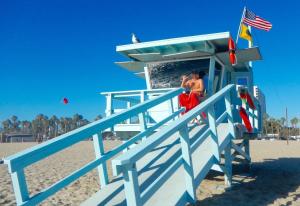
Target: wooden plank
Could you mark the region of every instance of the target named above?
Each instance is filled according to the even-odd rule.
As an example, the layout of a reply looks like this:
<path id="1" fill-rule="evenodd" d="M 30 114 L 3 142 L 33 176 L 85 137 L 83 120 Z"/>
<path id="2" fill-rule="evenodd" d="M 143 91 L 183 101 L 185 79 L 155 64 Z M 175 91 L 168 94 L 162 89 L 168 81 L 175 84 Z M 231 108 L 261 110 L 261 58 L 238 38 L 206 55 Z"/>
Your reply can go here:
<path id="1" fill-rule="evenodd" d="M 210 135 L 213 141 L 211 147 L 212 150 L 215 158 L 216 158 L 217 161 L 220 161 L 220 153 L 219 148 L 218 135 L 216 122 L 215 117 L 214 104 L 211 104 L 209 107 L 207 114 L 208 114 L 207 117 L 208 115 L 209 128 L 211 132 L 211 135 Z"/>
<path id="2" fill-rule="evenodd" d="M 137 116 L 139 117 L 140 131 L 144 131 L 147 130 L 147 124 L 145 115 L 146 111 L 141 113 Z M 145 101 L 146 99 L 145 93 L 143 90 L 140 94 L 140 101 L 141 103 Z M 145 135 L 144 140 L 146 137 Z"/>
<path id="3" fill-rule="evenodd" d="M 131 164 L 133 165 L 126 165 L 123 169 L 123 174 L 124 186 L 126 197 L 126 199 L 127 205 L 134 206 L 138 206 L 142 205 L 142 202 L 140 197 L 140 193 L 138 179 L 138 175 L 135 164 Z"/>
<path id="4" fill-rule="evenodd" d="M 215 160 L 215 159 L 212 155 L 208 160 L 203 168 L 200 173 L 196 176 L 195 181 L 195 185 L 199 185 L 201 182 L 206 176 L 210 170 L 212 166 L 216 163 Z"/>
<path id="5" fill-rule="evenodd" d="M 226 111 L 224 112 L 220 115 L 216 121 L 216 125 L 218 125 L 224 121 L 224 120 L 227 116 L 227 112 Z"/>
<path id="6" fill-rule="evenodd" d="M 179 157 L 167 168 L 161 174 L 154 182 L 145 189 L 141 195 L 142 203 L 144 204 L 168 179 L 182 164 L 182 157 Z"/>
<path id="7" fill-rule="evenodd" d="M 102 133 L 98 133 L 98 134 L 93 135 L 93 142 L 96 159 L 98 159 L 102 157 L 105 153 L 102 136 Z M 106 161 L 103 161 L 98 167 L 98 172 L 100 183 L 101 188 L 107 185 L 109 182 L 108 176 L 107 169 Z"/>
<path id="8" fill-rule="evenodd" d="M 208 96 L 212 96 L 213 94 L 215 74 L 215 59 L 214 57 L 210 57 L 209 70 L 208 85 L 207 91 L 208 95 Z"/>
<path id="9" fill-rule="evenodd" d="M 133 44 L 118 46 L 116 47 L 117 52 L 122 52 L 139 49 L 146 48 L 172 45 L 188 43 L 199 42 L 207 41 L 212 40 L 225 39 L 225 40 L 229 38 L 230 37 L 230 33 L 228 32 L 221 32 L 223 33 L 218 33 L 202 35 L 193 36 L 177 38 L 168 39 L 155 41 L 146 42 L 142 42 L 137 44 Z"/>
<path id="10" fill-rule="evenodd" d="M 143 62 L 135 61 L 127 61 L 125 62 L 115 62 L 115 64 L 119 65 L 119 66 L 128 70 L 132 72 L 140 72 L 144 71 L 143 69 L 145 65 Z"/>
<path id="11" fill-rule="evenodd" d="M 225 185 L 229 187 L 231 186 L 232 180 L 232 167 L 231 150 L 231 143 L 229 144 L 225 147 L 224 156 L 225 162 L 225 166 L 224 164 L 225 168 L 226 172 L 225 171 L 224 177 Z"/>
<path id="12" fill-rule="evenodd" d="M 205 127 L 206 130 L 204 131 L 200 130 L 195 136 L 199 136 L 192 144 L 191 147 L 191 151 L 192 153 L 197 149 L 199 145 L 201 145 L 204 140 L 205 142 L 205 140 L 211 133 L 210 128 L 207 128 Z M 203 133 L 200 136 L 199 135 L 199 133 Z"/>
<path id="13" fill-rule="evenodd" d="M 173 168 L 172 165 L 177 164 L 178 159 L 181 158 L 180 152 L 180 148 L 177 140 L 179 136 L 177 132 L 169 138 L 144 156 L 137 162 L 137 166 L 139 173 L 139 182 L 142 202 L 144 206 L 161 205 L 161 200 L 164 199 L 164 205 L 175 205 L 180 200 L 184 200 L 178 205 L 183 205 L 186 203 L 185 193 L 185 185 L 184 170 L 183 166 Z M 109 185 L 99 191 L 83 204 L 87 206 L 106 205 L 124 205 L 125 197 L 121 175 Z M 211 140 L 207 139 L 204 144 L 197 148 L 194 154 L 193 152 L 194 172 L 195 176 L 199 174 L 205 166 L 208 160 L 212 155 L 208 147 Z M 190 136 L 194 136 L 200 129 L 197 127 L 189 131 Z M 165 181 L 163 176 L 164 176 L 169 177 Z M 219 141 L 221 143 L 224 138 L 222 137 Z M 168 170 L 177 170 L 174 173 Z M 176 187 L 174 187 L 174 182 L 176 182 Z M 146 198 L 146 196 L 150 196 L 150 199 Z M 224 126 L 218 127 L 218 130 Z M 151 189 L 153 192 L 148 193 Z M 170 146 L 170 150 L 166 149 Z M 166 173 L 170 174 L 174 175 L 167 175 Z M 159 185 L 153 186 L 158 183 Z"/>
<path id="14" fill-rule="evenodd" d="M 233 143 L 232 144 L 232 148 L 245 158 L 249 161 L 251 160 L 249 155 L 245 152 L 239 147 Z"/>
<path id="15" fill-rule="evenodd" d="M 142 132 L 131 138 L 121 145 L 113 150 L 113 151 L 108 152 L 107 154 L 110 154 L 110 156 L 115 156 L 115 155 L 128 147 L 139 140 L 143 137 L 152 133 L 157 129 L 169 121 L 173 118 L 181 113 L 181 112 L 185 110 L 182 107 L 180 110 L 174 113 L 168 117 L 161 121 L 155 125 Z M 114 176 L 116 176 L 120 174 L 121 172 L 118 167 L 114 166 L 113 167 L 113 172 Z"/>
<path id="16" fill-rule="evenodd" d="M 106 156 L 103 156 L 99 159 L 93 160 L 93 161 L 87 164 L 83 167 L 73 172 L 69 175 L 65 177 L 49 187 L 43 190 L 39 193 L 35 195 L 22 204 L 22 205 L 27 206 L 36 205 L 44 200 L 48 197 L 54 194 L 71 183 L 76 180 L 80 177 L 84 175 L 88 172 L 95 168 L 108 159 L 107 158 Z"/>
<path id="17" fill-rule="evenodd" d="M 225 96 L 225 104 L 226 110 L 228 121 L 229 133 L 231 136 L 231 138 L 236 138 L 234 122 L 234 119 L 232 111 L 232 106 L 230 93 L 227 93 Z"/>
<path id="18" fill-rule="evenodd" d="M 250 147 L 249 140 L 248 138 L 243 140 L 245 152 L 249 158 L 246 159 L 250 162 L 248 163 L 251 163 L 250 151 Z"/>
<path id="19" fill-rule="evenodd" d="M 189 135 L 188 128 L 186 124 L 184 127 L 179 130 L 180 139 L 181 145 L 181 149 L 185 174 L 185 180 L 187 195 L 187 202 L 194 203 L 196 202 L 196 191 L 195 193 L 196 188 L 194 184 L 194 177 L 193 164 L 191 156 L 190 140 Z"/>
<path id="20" fill-rule="evenodd" d="M 13 188 L 15 194 L 16 200 L 17 205 L 21 205 L 30 198 L 29 197 L 26 181 L 24 173 L 24 170 L 18 170 L 20 171 L 13 172 L 11 175 L 12 182 Z"/>

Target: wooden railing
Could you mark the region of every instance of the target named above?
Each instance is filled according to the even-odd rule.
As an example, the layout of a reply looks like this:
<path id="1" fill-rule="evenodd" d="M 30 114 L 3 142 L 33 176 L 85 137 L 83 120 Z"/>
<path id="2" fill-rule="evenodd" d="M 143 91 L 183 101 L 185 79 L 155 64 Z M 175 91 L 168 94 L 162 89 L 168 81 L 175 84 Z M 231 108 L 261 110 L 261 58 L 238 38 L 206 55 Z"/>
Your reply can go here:
<path id="1" fill-rule="evenodd" d="M 112 161 L 114 174 L 115 175 L 123 174 L 123 178 L 125 190 L 127 205 L 133 206 L 142 205 L 161 187 L 180 166 L 184 166 L 186 186 L 186 202 L 196 202 L 196 197 L 195 192 L 196 188 L 214 164 L 218 164 L 220 160 L 220 153 L 225 149 L 225 165 L 223 168 L 229 182 L 231 179 L 231 139 L 235 138 L 234 125 L 231 98 L 231 91 L 236 95 L 235 85 L 228 85 L 180 118 L 169 124 L 169 125 L 153 135 L 131 150 L 121 155 Z M 182 155 L 164 170 L 164 172 L 154 181 L 141 193 L 138 178 L 138 172 L 135 163 L 156 147 L 176 133 L 179 132 L 181 149 Z M 205 160 L 207 160 L 206 166 L 201 170 L 199 174 L 194 174 L 193 168 L 193 164 L 191 156 L 194 151 L 203 143 L 206 138 L 211 138 L 213 143 L 211 150 L 213 155 L 210 157 L 204 156 Z M 208 120 L 208 127 L 205 131 L 201 130 L 192 137 L 189 134 L 188 124 L 199 115 L 203 112 L 207 112 Z M 217 125 L 227 119 L 229 133 L 221 145 L 218 141 Z M 215 113 L 215 103 L 223 99 L 224 99 L 226 108 L 222 115 L 216 118 Z M 192 138 L 194 141 L 190 142 Z"/>
<path id="2" fill-rule="evenodd" d="M 133 116 L 144 114 L 149 109 L 161 103 L 169 100 L 179 95 L 184 89 L 179 88 L 168 92 L 160 92 L 161 96 L 143 102 L 119 113 L 94 122 L 75 130 L 50 140 L 28 149 L 11 156 L 4 158 L 4 163 L 8 165 L 8 169 L 12 179 L 13 187 L 16 199 L 17 205 L 36 205 L 74 181 L 88 172 L 97 167 L 99 172 L 100 184 L 102 187 L 109 183 L 106 165 L 106 161 L 143 138 L 149 135 L 154 131 L 180 114 L 183 110 L 174 111 L 172 114 L 161 121 L 146 129 L 121 145 L 109 151 L 104 151 L 102 136 L 102 131 L 103 131 Z M 39 161 L 92 136 L 93 137 L 93 141 L 95 152 L 95 159 L 79 169 L 75 171 L 39 193 L 30 197 L 29 194 L 24 173 L 24 169 L 30 165 Z"/>
<path id="3" fill-rule="evenodd" d="M 131 107 L 134 105 L 138 104 L 153 98 L 167 92 L 171 90 L 177 89 L 179 88 L 162 88 L 164 89 L 142 90 L 119 91 L 111 92 L 102 92 L 101 95 L 104 95 L 106 99 L 106 109 L 105 111 L 107 117 L 115 113 L 122 111 Z M 152 125 L 155 120 L 153 120 L 150 114 L 152 112 L 148 112 L 143 115 L 142 114 L 133 120 L 129 118 L 126 122 L 121 122 L 120 125 L 124 126 L 129 125 L 136 126 L 140 125 L 141 129 L 145 129 L 148 125 Z M 177 99 L 173 98 L 168 101 L 168 107 L 163 115 L 169 115 L 179 108 L 178 107 Z M 127 103 L 124 108 L 124 102 Z M 117 103 L 123 102 L 123 104 L 119 104 Z M 115 130 L 112 127 L 111 130 Z"/>
<path id="4" fill-rule="evenodd" d="M 133 95 L 140 95 L 141 99 L 146 94 L 161 95 L 152 99 L 145 99 L 138 104 L 116 114 L 111 114 L 107 117 L 33 147 L 3 159 L 7 165 L 11 175 L 16 201 L 18 205 L 36 205 L 95 168 L 97 168 L 99 174 L 101 188 L 109 183 L 106 165 L 106 162 L 117 154 L 124 153 L 112 161 L 114 174 L 115 175 L 123 174 L 127 206 L 141 205 L 147 201 L 168 179 L 180 166 L 184 165 L 186 185 L 187 201 L 192 202 L 196 201 L 195 192 L 196 187 L 201 182 L 211 168 L 220 163 L 220 154 L 224 151 L 225 161 L 225 166 L 219 166 L 225 174 L 226 180 L 230 185 L 231 179 L 231 162 L 234 157 L 231 153 L 231 149 L 233 149 L 250 161 L 249 150 L 246 143 L 239 145 L 234 145 L 231 140 L 235 137 L 235 133 L 233 111 L 234 108 L 232 99 L 237 97 L 237 93 L 234 85 L 229 85 L 207 99 L 198 106 L 180 118 L 175 119 L 184 109 L 173 110 L 170 115 L 150 127 L 146 126 L 136 135 L 121 145 L 109 151 L 104 151 L 102 136 L 102 132 L 109 128 L 134 116 L 139 116 L 140 122 L 145 125 L 144 115 L 150 109 L 164 102 L 170 101 L 177 96 L 184 90 L 180 88 L 169 91 L 165 90 L 157 91 L 134 91 L 131 93 L 121 93 L 107 94 L 116 98 L 127 98 Z M 24 168 L 71 146 L 92 136 L 95 152 L 95 159 L 37 194 L 30 196 L 28 190 L 24 172 Z M 137 161 L 165 140 L 171 137 L 177 131 L 180 135 L 180 148 L 182 155 L 178 158 L 154 181 L 141 192 L 140 192 L 138 180 L 138 173 L 135 166 Z M 193 162 L 191 156 L 201 145 L 207 138 L 211 138 L 212 144 L 211 150 L 212 152 L 212 157 L 203 157 L 207 162 L 202 170 L 198 174 L 194 174 L 193 169 Z M 206 112 L 208 117 L 208 124 L 191 137 L 188 126 L 190 122 L 203 112 Z M 226 121 L 229 133 L 221 144 L 218 138 L 217 126 Z M 216 103 L 224 100 L 225 106 L 225 111 L 219 116 L 215 116 L 215 107 Z M 123 151 L 138 142 L 141 142 L 133 148 L 125 152 Z M 257 119 L 261 115 L 254 111 L 252 116 Z M 160 131 L 153 134 L 158 128 Z M 161 127 L 167 123 L 169 125 Z M 150 135 L 150 138 L 144 138 Z M 251 111 L 247 110 L 250 115 Z M 245 151 L 241 149 L 244 147 Z"/>

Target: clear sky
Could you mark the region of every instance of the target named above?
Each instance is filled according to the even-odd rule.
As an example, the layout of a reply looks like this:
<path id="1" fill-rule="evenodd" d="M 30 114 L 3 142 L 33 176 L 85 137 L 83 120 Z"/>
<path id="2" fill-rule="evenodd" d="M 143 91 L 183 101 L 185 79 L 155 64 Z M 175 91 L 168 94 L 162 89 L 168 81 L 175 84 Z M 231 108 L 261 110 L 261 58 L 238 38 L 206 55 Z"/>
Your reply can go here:
<path id="1" fill-rule="evenodd" d="M 22 0 L 0 0 L 0 121 L 13 115 L 17 115 L 21 119 L 33 119 L 39 112 L 50 116 L 54 114 L 58 116 L 79 113 L 92 120 L 96 115 L 104 113 L 105 105 L 104 98 L 97 94 L 102 91 L 141 89 L 145 88 L 145 82 L 127 71 L 116 66 L 113 62 L 125 59 L 115 52 L 115 46 L 130 43 L 130 32 L 135 32 L 142 41 L 228 31 L 235 37 L 243 6 L 247 6 L 258 15 L 270 21 L 273 25 L 273 29 L 269 32 L 255 30 L 253 35 L 255 39 L 254 44 L 260 46 L 264 60 L 254 64 L 254 74 L 255 82 L 265 93 L 267 100 L 267 110 L 270 115 L 277 117 L 284 116 L 284 106 L 288 106 L 291 116 L 300 116 L 300 110 L 298 106 L 300 101 L 300 79 L 297 61 L 299 57 L 299 24 L 300 14 L 298 1 L 287 0 L 283 1 L 263 0 L 233 0 L 179 1 L 173 0 L 161 1 L 134 1 L 112 0 L 108 1 L 92 0 Z M 67 105 L 63 105 L 60 100 L 65 96 L 71 102 Z"/>

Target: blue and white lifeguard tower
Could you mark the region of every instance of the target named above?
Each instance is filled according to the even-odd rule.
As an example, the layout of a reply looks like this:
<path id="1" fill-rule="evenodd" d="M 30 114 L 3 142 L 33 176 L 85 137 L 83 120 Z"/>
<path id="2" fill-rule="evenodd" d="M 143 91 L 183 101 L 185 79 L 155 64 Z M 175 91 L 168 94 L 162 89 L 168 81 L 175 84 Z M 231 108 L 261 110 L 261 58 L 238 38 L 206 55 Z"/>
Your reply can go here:
<path id="1" fill-rule="evenodd" d="M 106 97 L 106 116 L 122 111 L 125 108 L 120 108 L 114 107 L 114 102 L 122 101 L 126 102 L 128 107 L 138 103 L 143 102 L 147 99 L 151 99 L 167 91 L 180 87 L 181 82 L 180 78 L 183 74 L 188 75 L 194 70 L 199 71 L 204 71 L 207 75 L 205 79 L 206 89 L 207 93 L 205 98 L 208 98 L 229 84 L 233 84 L 247 88 L 249 92 L 253 95 L 253 76 L 252 67 L 250 62 L 261 59 L 259 48 L 255 47 L 238 50 L 236 54 L 238 63 L 233 67 L 229 61 L 228 42 L 230 36 L 229 32 L 220 33 L 162 40 L 117 46 L 116 51 L 130 59 L 130 61 L 120 62 L 115 63 L 146 80 L 146 90 L 111 92 L 102 92 Z M 174 97 L 171 102 L 165 102 L 152 108 L 147 112 L 146 119 L 146 124 L 157 122 L 167 117 L 173 111 L 178 109 L 178 98 Z M 129 120 L 121 124 L 115 125 L 114 130 L 117 135 L 125 138 L 133 132 L 139 132 L 142 126 L 135 121 Z M 217 113 L 221 112 L 224 108 L 217 108 Z M 262 122 L 256 122 L 257 125 Z"/>
<path id="2" fill-rule="evenodd" d="M 230 187 L 232 176 L 232 163 L 238 153 L 250 165 L 249 140 L 261 132 L 262 124 L 262 115 L 259 102 L 254 97 L 255 109 L 250 109 L 239 97 L 239 88 L 246 90 L 253 96 L 253 74 L 250 62 L 261 59 L 259 48 L 255 47 L 236 50 L 237 64 L 233 66 L 229 63 L 228 48 L 229 32 L 219 33 L 162 40 L 117 46 L 116 50 L 131 61 L 116 63 L 122 67 L 145 79 L 146 85 L 145 90 L 110 92 L 101 93 L 106 96 L 106 117 L 75 130 L 3 159 L 11 175 L 15 194 L 18 205 L 36 205 L 93 169 L 98 167 L 100 186 L 99 191 L 81 205 L 126 205 L 130 206 L 143 205 L 184 205 L 188 202 L 194 203 L 196 199 L 196 189 L 210 170 L 216 170 L 224 173 L 225 184 Z M 37 194 L 30 197 L 27 187 L 24 168 L 47 157 L 71 146 L 92 136 L 95 152 L 95 159 Z M 180 87 L 180 75 L 189 74 L 192 70 L 205 71 L 207 75 L 206 88 L 206 100 L 183 116 L 179 114 L 185 109 L 178 106 L 178 95 L 184 91 Z M 102 134 L 107 131 L 113 131 L 116 135 L 124 139 L 124 143 L 109 151 L 104 151 Z M 253 128 L 253 132 L 247 132 L 237 111 L 237 107 L 244 107 L 248 115 Z M 190 123 L 203 112 L 207 113 L 207 122 L 201 125 Z M 111 159 L 115 178 L 109 180 L 107 172 L 107 162 Z"/>

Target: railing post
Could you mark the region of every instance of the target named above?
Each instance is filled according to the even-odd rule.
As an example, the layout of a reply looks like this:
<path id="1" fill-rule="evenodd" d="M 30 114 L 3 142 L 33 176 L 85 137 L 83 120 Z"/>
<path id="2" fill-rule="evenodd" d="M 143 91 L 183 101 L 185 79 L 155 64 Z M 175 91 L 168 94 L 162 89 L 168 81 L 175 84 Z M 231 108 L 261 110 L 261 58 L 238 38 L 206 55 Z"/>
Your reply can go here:
<path id="1" fill-rule="evenodd" d="M 11 176 L 13 186 L 14 194 L 15 192 L 16 201 L 17 205 L 21 205 L 23 203 L 27 200 L 28 200 L 29 196 L 27 186 L 24 171 L 23 169 L 12 173 Z"/>
<path id="2" fill-rule="evenodd" d="M 127 102 L 127 108 L 128 110 L 131 106 L 131 102 Z M 131 118 L 130 118 L 126 120 L 127 125 L 128 124 L 131 124 Z"/>
<path id="3" fill-rule="evenodd" d="M 189 133 L 187 125 L 184 126 L 184 127 L 179 130 L 181 146 L 183 162 L 185 173 L 186 190 L 188 195 L 187 197 L 187 201 L 191 203 L 195 203 L 196 199 L 195 187 L 194 182 L 194 174 L 192 161 L 190 144 Z"/>
<path id="4" fill-rule="evenodd" d="M 230 187 L 231 186 L 232 178 L 232 164 L 231 149 L 232 139 L 236 138 L 235 133 L 234 122 L 232 110 L 231 99 L 230 92 L 229 92 L 225 95 L 224 100 L 225 98 L 225 104 L 227 115 L 228 127 L 230 136 L 230 140 L 228 144 L 225 148 L 224 154 L 225 160 L 225 167 L 226 173 L 224 173 L 225 184 Z"/>
<path id="5" fill-rule="evenodd" d="M 106 97 L 106 112 L 105 110 L 106 114 L 106 117 L 111 116 L 113 113 L 113 94 L 111 94 L 109 93 Z M 114 127 L 111 127 L 110 130 L 111 131 L 113 132 L 114 131 Z"/>
<path id="6" fill-rule="evenodd" d="M 209 96 L 213 95 L 214 89 L 215 69 L 215 58 L 213 55 L 211 58 L 210 56 L 209 69 L 208 85 L 208 94 Z"/>
<path id="7" fill-rule="evenodd" d="M 245 152 L 248 156 L 250 158 L 251 157 L 250 154 L 250 145 L 249 136 L 248 134 L 244 140 L 243 139 L 244 144 L 244 148 Z M 249 164 L 251 164 L 251 159 L 248 160 Z"/>
<path id="8" fill-rule="evenodd" d="M 255 111 L 254 112 L 255 117 L 256 115 L 254 122 L 254 127 L 256 130 L 257 133 L 259 131 L 258 120 L 259 116 L 258 118 L 258 108 L 259 110 L 258 105 Z"/>
<path id="9" fill-rule="evenodd" d="M 138 175 L 137 171 L 136 166 L 135 164 L 127 164 L 129 165 L 124 165 L 122 168 L 125 192 L 126 200 L 128 206 L 138 206 L 142 205 L 140 194 L 138 179 Z"/>
<path id="10" fill-rule="evenodd" d="M 105 110 L 106 114 L 107 117 L 112 115 L 113 111 L 112 113 L 112 105 L 113 107 L 112 102 L 112 94 L 108 94 L 106 97 L 106 112 Z"/>
<path id="11" fill-rule="evenodd" d="M 143 131 L 147 130 L 147 128 L 146 117 L 145 112 L 141 112 L 139 115 L 140 130 Z M 141 91 L 141 94 L 140 99 L 141 103 L 145 101 L 145 91 Z M 146 137 L 142 138 L 145 139 L 146 139 Z"/>
<path id="12" fill-rule="evenodd" d="M 224 156 L 225 162 L 224 161 L 225 170 L 224 174 L 225 184 L 226 186 L 231 187 L 232 179 L 232 163 L 231 146 L 231 139 L 229 143 L 225 148 L 224 152 Z"/>
<path id="13" fill-rule="evenodd" d="M 174 110 L 173 99 L 172 97 L 169 101 L 169 108 L 170 114 L 171 116 L 174 112 Z M 175 117 L 172 119 L 175 120 Z"/>
<path id="14" fill-rule="evenodd" d="M 98 159 L 105 154 L 105 153 L 102 136 L 101 131 L 100 133 L 93 135 L 93 141 L 95 153 L 96 159 Z M 102 163 L 97 167 L 99 175 L 100 184 L 101 188 L 102 188 L 109 183 L 109 179 L 108 177 L 106 161 Z"/>
<path id="15" fill-rule="evenodd" d="M 219 145 L 217 129 L 216 124 L 215 113 L 214 108 L 214 104 L 212 104 L 208 109 L 208 118 L 209 126 L 211 133 L 211 137 L 213 142 L 212 148 L 213 154 L 217 162 L 219 163 L 220 159 Z"/>
<path id="16" fill-rule="evenodd" d="M 231 136 L 231 138 L 235 138 L 236 137 L 235 134 L 234 122 L 232 110 L 231 99 L 229 91 L 225 96 L 225 104 L 227 115 L 228 122 L 229 132 Z"/>

